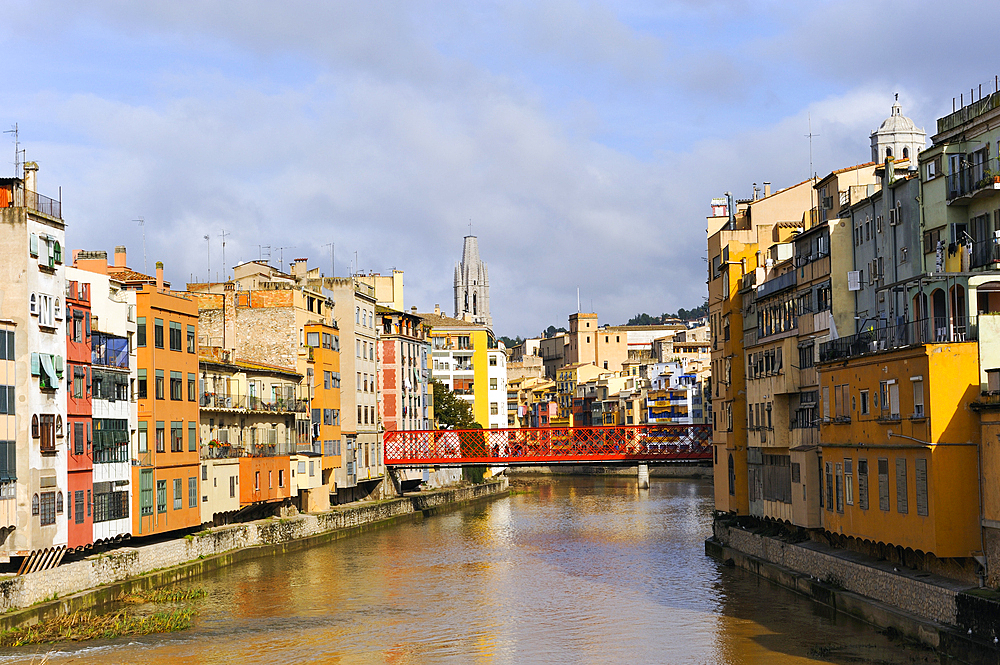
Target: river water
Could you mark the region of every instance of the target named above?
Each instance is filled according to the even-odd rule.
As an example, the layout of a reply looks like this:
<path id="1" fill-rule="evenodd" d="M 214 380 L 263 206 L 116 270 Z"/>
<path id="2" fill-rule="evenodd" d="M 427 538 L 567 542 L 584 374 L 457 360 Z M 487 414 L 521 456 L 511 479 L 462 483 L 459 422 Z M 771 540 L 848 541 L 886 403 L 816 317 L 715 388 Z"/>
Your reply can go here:
<path id="1" fill-rule="evenodd" d="M 711 533 L 712 487 L 706 481 L 653 478 L 649 491 L 637 491 L 635 479 L 619 477 L 575 477 L 536 481 L 523 493 L 415 522 L 384 528 L 289 555 L 241 563 L 190 582 L 189 586 L 207 590 L 192 629 L 179 633 L 0 652 L 0 662 L 38 662 L 47 651 L 49 663 L 386 663 L 396 665 L 424 663 L 934 663 L 947 662 L 931 652 L 900 645 L 869 627 L 740 570 L 728 568 L 704 555 L 703 540 Z"/>

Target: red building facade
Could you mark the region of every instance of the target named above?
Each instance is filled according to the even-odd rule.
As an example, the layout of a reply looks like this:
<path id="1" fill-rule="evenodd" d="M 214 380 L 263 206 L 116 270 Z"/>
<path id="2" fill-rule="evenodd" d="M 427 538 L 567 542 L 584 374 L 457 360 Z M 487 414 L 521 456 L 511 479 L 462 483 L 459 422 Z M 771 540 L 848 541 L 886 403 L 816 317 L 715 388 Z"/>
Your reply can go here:
<path id="1" fill-rule="evenodd" d="M 90 284 L 70 280 L 66 301 L 65 315 L 67 344 L 67 443 L 68 475 L 66 509 L 68 524 L 68 546 L 69 550 L 86 548 L 93 544 L 93 495 L 92 416 L 91 368 L 92 358 Z"/>

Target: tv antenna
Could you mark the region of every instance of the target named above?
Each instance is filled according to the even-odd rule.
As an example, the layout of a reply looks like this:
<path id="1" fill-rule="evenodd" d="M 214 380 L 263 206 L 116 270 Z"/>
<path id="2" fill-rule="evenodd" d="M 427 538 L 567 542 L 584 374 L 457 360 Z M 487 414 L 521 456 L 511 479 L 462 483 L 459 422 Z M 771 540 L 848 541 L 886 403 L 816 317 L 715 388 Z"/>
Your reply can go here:
<path id="1" fill-rule="evenodd" d="M 224 281 L 228 280 L 227 268 L 226 264 L 225 255 L 226 235 L 232 235 L 223 229 L 220 235 L 222 239 L 222 250 L 223 272 L 223 277 Z"/>
<path id="2" fill-rule="evenodd" d="M 815 186 L 815 177 L 813 163 L 813 156 L 812 141 L 813 137 L 821 136 L 818 134 L 814 134 L 811 129 L 811 112 L 808 115 L 808 125 L 809 133 L 806 135 L 809 140 L 809 159 L 810 179 Z M 814 206 L 813 202 L 814 190 L 811 186 L 810 191 L 810 202 L 811 210 Z"/>
<path id="3" fill-rule="evenodd" d="M 284 271 L 283 252 L 284 249 L 292 249 L 296 246 L 287 246 L 283 247 L 276 248 L 279 252 L 279 270 Z"/>
<path id="4" fill-rule="evenodd" d="M 258 245 L 259 251 L 259 260 L 264 262 L 263 252 L 264 248 L 268 250 L 267 262 L 269 263 L 271 256 L 271 245 Z"/>
<path id="5" fill-rule="evenodd" d="M 13 135 L 15 146 L 15 158 L 14 167 L 15 165 L 14 177 L 19 178 L 23 177 L 20 167 L 21 165 L 21 156 L 24 151 L 20 149 L 18 124 L 16 122 L 10 130 L 5 130 L 4 133 L 11 134 Z"/>
<path id="6" fill-rule="evenodd" d="M 137 222 L 140 227 L 142 232 L 143 254 L 144 261 L 143 265 L 144 269 L 144 274 L 148 274 L 148 271 L 146 257 L 146 246 L 145 241 L 144 220 L 143 216 L 140 216 L 136 219 L 132 221 Z"/>
<path id="7" fill-rule="evenodd" d="M 210 235 L 207 234 L 202 237 L 206 242 L 207 258 L 208 278 L 207 280 L 210 284 L 211 280 L 210 263 Z"/>

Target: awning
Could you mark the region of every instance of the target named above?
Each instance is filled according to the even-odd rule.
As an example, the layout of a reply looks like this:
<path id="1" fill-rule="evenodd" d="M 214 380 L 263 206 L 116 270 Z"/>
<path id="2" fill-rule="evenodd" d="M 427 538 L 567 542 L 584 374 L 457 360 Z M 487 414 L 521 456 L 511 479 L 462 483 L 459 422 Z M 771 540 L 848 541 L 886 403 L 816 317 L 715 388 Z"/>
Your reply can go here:
<path id="1" fill-rule="evenodd" d="M 51 355 L 45 354 L 40 354 L 39 356 L 43 373 L 47 376 L 50 387 L 56 388 L 59 384 L 56 374 Z"/>

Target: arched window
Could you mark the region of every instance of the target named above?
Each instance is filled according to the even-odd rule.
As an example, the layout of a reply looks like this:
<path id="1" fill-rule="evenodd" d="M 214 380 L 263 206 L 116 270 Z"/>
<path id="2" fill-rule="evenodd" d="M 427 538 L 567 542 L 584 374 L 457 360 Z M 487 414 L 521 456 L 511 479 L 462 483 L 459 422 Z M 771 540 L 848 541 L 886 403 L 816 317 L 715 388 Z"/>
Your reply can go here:
<path id="1" fill-rule="evenodd" d="M 39 515 L 39 497 L 37 493 L 33 495 L 31 501 L 31 513 L 34 517 Z"/>
<path id="2" fill-rule="evenodd" d="M 908 147 L 904 147 L 902 151 L 902 156 L 905 160 L 909 158 L 909 152 Z"/>
<path id="3" fill-rule="evenodd" d="M 38 315 L 37 302 L 37 298 L 35 293 L 31 293 L 29 301 L 29 308 L 30 314 L 34 315 Z"/>
<path id="4" fill-rule="evenodd" d="M 356 308 L 356 324 L 359 324 L 360 322 L 360 308 Z"/>
<path id="5" fill-rule="evenodd" d="M 53 245 L 53 256 L 56 263 L 62 263 L 62 249 L 60 243 L 56 240 Z"/>
<path id="6" fill-rule="evenodd" d="M 63 423 L 61 415 L 57 415 L 56 419 L 55 432 L 57 437 L 63 437 Z"/>
<path id="7" fill-rule="evenodd" d="M 64 508 L 63 492 L 59 491 L 56 496 L 56 513 L 62 515 Z"/>
<path id="8" fill-rule="evenodd" d="M 887 147 L 885 153 L 887 158 L 888 157 L 892 157 L 893 155 L 892 149 L 891 147 Z"/>
<path id="9" fill-rule="evenodd" d="M 37 415 L 32 415 L 31 426 L 32 438 L 39 438 L 40 434 L 39 433 L 39 421 Z"/>
<path id="10" fill-rule="evenodd" d="M 735 496 L 735 466 L 733 457 L 731 452 L 728 457 L 728 470 L 729 492 L 730 496 Z"/>
<path id="11" fill-rule="evenodd" d="M 477 294 L 473 293 L 473 297 L 472 302 L 473 302 L 472 311 L 474 315 L 477 314 Z"/>

